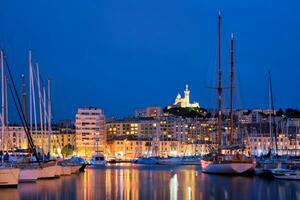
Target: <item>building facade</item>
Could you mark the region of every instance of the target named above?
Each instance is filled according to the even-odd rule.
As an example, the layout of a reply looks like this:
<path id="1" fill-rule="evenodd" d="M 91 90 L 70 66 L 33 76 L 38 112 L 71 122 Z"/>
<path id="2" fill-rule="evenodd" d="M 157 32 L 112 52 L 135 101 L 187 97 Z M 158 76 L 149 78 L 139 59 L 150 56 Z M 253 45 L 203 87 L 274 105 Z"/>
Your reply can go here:
<path id="1" fill-rule="evenodd" d="M 186 88 L 184 92 L 184 97 L 182 98 L 180 93 L 179 92 L 175 100 L 175 101 L 172 106 L 168 106 L 168 108 L 176 107 L 187 108 L 200 108 L 200 106 L 198 102 L 190 103 L 190 91 L 188 87 L 188 85 L 186 85 Z"/>
<path id="2" fill-rule="evenodd" d="M 101 152 L 105 151 L 106 140 L 105 121 L 105 117 L 102 109 L 92 107 L 88 107 L 86 108 L 79 108 L 76 115 L 75 128 L 75 144 L 76 150 L 78 155 L 87 158 L 91 158 L 97 151 Z"/>

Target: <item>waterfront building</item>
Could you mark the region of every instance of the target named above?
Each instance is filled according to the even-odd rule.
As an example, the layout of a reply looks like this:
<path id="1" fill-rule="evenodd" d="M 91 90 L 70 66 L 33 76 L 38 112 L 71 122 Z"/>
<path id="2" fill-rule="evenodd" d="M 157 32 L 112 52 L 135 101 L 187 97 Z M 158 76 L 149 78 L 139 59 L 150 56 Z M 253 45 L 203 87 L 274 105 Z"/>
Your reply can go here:
<path id="1" fill-rule="evenodd" d="M 48 133 L 43 133 L 39 130 L 36 135 L 35 132 L 32 137 L 33 139 L 34 144 L 38 147 L 40 153 L 41 151 L 42 153 L 41 149 L 44 149 L 44 153 L 48 152 L 48 148 L 50 148 L 50 153 L 51 156 L 62 156 L 61 151 L 66 145 L 70 145 L 74 146 L 75 138 L 75 131 L 65 131 L 61 129 L 55 129 L 57 130 L 52 130 L 52 132 L 50 135 L 50 147 L 48 146 L 49 137 Z"/>
<path id="2" fill-rule="evenodd" d="M 85 108 L 79 108 L 76 115 L 75 130 L 76 128 L 75 135 L 75 144 L 76 150 L 78 155 L 87 158 L 91 158 L 92 155 L 96 153 L 97 150 L 101 152 L 105 151 L 106 138 L 105 123 L 105 117 L 102 109 L 91 107 L 87 107 Z"/>
<path id="3" fill-rule="evenodd" d="M 22 126 L 14 125 L 10 125 L 5 128 L 4 137 L 4 141 L 3 142 L 5 151 L 6 150 L 23 149 L 27 149 L 28 147 L 28 142 L 26 134 Z M 1 126 L 0 129 L 1 131 Z"/>
<path id="4" fill-rule="evenodd" d="M 140 140 L 136 138 L 130 138 L 132 139 L 124 138 L 117 138 L 119 139 L 112 140 L 107 142 L 107 149 L 108 147 L 107 155 L 115 158 L 121 160 L 130 160 L 138 158 L 140 156 L 157 156 L 161 157 L 174 156 L 181 156 L 200 155 L 207 154 L 211 145 L 202 143 L 203 144 L 184 144 L 179 141 L 158 141 Z"/>
<path id="5" fill-rule="evenodd" d="M 5 140 L 4 147 L 4 151 L 13 151 L 19 149 L 28 149 L 28 140 L 25 131 L 23 127 L 18 125 L 11 125 L 6 128 L 4 140 Z M 65 146 L 69 144 L 73 146 L 74 145 L 75 131 L 74 129 L 66 129 L 55 127 L 52 131 L 50 135 L 50 154 L 53 156 L 61 156 L 61 149 Z M 35 132 L 32 133 L 32 137 L 34 144 L 41 153 L 44 148 L 44 153 L 48 152 L 48 146 L 49 148 L 48 142 L 49 136 L 48 132 L 41 132 L 40 129 L 35 133 Z"/>
<path id="6" fill-rule="evenodd" d="M 200 108 L 200 106 L 198 102 L 190 103 L 190 91 L 188 87 L 188 85 L 186 85 L 186 88 L 184 92 L 184 97 L 182 98 L 180 93 L 179 92 L 176 98 L 175 97 L 175 102 L 172 104 L 174 105 L 168 106 L 168 109 L 176 107 L 187 108 Z"/>

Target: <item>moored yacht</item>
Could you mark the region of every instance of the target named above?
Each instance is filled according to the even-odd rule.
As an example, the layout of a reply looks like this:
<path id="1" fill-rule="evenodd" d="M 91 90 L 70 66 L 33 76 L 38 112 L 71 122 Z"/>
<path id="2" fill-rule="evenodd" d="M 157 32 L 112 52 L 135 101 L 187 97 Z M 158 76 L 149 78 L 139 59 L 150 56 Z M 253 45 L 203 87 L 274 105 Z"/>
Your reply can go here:
<path id="1" fill-rule="evenodd" d="M 1 166 L 0 169 L 0 187 L 17 187 L 18 185 L 20 173 L 20 169 L 16 168 L 10 167 Z"/>
<path id="2" fill-rule="evenodd" d="M 244 174 L 253 174 L 255 169 L 256 164 L 254 160 L 248 159 L 250 160 L 242 159 L 229 159 L 227 160 L 220 157 L 216 158 L 218 159 L 210 160 L 206 160 L 202 159 L 201 162 L 202 172 L 206 173 L 223 174 L 241 175 Z"/>
<path id="3" fill-rule="evenodd" d="M 239 155 L 234 152 L 239 149 L 243 149 L 243 147 L 235 147 L 236 143 L 234 139 L 234 123 L 233 104 L 233 100 L 234 66 L 234 43 L 233 34 L 231 34 L 230 45 L 230 121 L 229 136 L 228 141 L 224 140 L 222 144 L 222 138 L 224 139 L 224 136 L 222 132 L 222 98 L 223 92 L 222 81 L 221 58 L 221 15 L 219 12 L 218 19 L 218 84 L 217 88 L 218 104 L 217 132 L 216 137 L 217 148 L 212 156 L 205 159 L 201 159 L 202 172 L 206 173 L 223 174 L 228 174 L 237 175 L 247 173 L 254 173 L 254 171 L 256 164 L 255 160 L 249 159 L 245 159 L 243 155 Z M 226 155 L 222 155 L 222 150 L 225 150 Z M 220 145 L 227 144 L 226 145 L 225 148 Z M 237 155 L 234 157 L 235 154 Z"/>
<path id="4" fill-rule="evenodd" d="M 106 165 L 106 161 L 104 155 L 102 153 L 98 153 L 94 155 L 93 155 L 91 160 L 90 163 L 93 167 L 102 166 Z"/>
<path id="5" fill-rule="evenodd" d="M 41 163 L 41 167 L 39 168 L 39 172 L 38 179 L 42 179 L 55 178 L 57 168 L 56 165 L 57 167 L 57 162 L 55 161 L 51 161 L 47 162 L 43 162 Z"/>
<path id="6" fill-rule="evenodd" d="M 71 166 L 65 165 L 61 165 L 61 174 L 62 176 L 66 176 L 71 175 L 72 171 L 72 170 Z"/>
<path id="7" fill-rule="evenodd" d="M 183 157 L 169 157 L 167 158 L 162 158 L 158 160 L 158 164 L 167 165 L 179 165 L 184 164 L 183 159 Z"/>
<path id="8" fill-rule="evenodd" d="M 278 179 L 293 180 L 300 180 L 300 170 L 298 169 L 293 170 L 291 169 L 284 169 L 279 168 L 272 170 L 272 171 L 274 178 Z"/>
<path id="9" fill-rule="evenodd" d="M 38 166 L 28 165 L 26 166 L 24 165 L 19 167 L 20 169 L 20 173 L 19 182 L 35 182 L 38 178 L 40 171 L 39 173 L 39 168 Z"/>
<path id="10" fill-rule="evenodd" d="M 160 158 L 158 157 L 139 157 L 136 161 L 135 159 L 135 163 L 138 164 L 159 164 Z"/>

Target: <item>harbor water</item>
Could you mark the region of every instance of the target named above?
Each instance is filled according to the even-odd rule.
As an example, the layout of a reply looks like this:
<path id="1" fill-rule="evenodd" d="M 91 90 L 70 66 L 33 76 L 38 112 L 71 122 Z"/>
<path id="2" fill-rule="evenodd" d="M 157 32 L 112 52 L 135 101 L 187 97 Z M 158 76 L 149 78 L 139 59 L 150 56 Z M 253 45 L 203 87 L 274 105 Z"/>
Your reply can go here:
<path id="1" fill-rule="evenodd" d="M 141 200 L 184 199 L 197 199 L 201 200 L 212 199 L 218 199 L 239 200 L 243 199 L 280 200 L 287 199 L 292 200 L 300 199 L 300 181 L 294 181 L 267 179 L 256 177 L 240 177 L 213 175 L 205 174 L 201 173 L 200 166 L 170 166 L 123 164 L 115 164 L 95 169 L 87 168 L 86 172 L 69 176 L 63 176 L 59 178 L 47 180 L 39 180 L 35 183 L 20 183 L 18 188 L 0 188 L 0 199 L 7 200 L 14 200 L 23 199 L 38 200 L 43 199 L 52 200 L 81 199 L 85 200 L 94 199 L 100 199 L 117 200 L 122 199 L 127 200 L 131 199 L 134 200 L 141 199 Z"/>

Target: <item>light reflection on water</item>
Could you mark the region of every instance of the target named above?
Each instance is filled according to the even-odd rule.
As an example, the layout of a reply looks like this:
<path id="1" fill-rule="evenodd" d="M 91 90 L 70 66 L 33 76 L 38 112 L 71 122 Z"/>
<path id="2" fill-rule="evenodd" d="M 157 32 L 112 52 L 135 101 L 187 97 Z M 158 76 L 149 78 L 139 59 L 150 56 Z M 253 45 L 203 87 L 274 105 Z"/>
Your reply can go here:
<path id="1" fill-rule="evenodd" d="M 40 180 L 35 183 L 21 183 L 17 189 L 0 189 L 0 199 L 10 200 L 27 199 L 83 199 L 87 200 L 92 199 L 104 199 L 117 200 L 122 199 L 126 200 L 149 199 L 159 200 L 164 199 L 198 199 L 202 200 L 211 199 L 231 199 L 235 200 L 246 199 L 281 200 L 282 199 L 300 199 L 300 181 L 292 181 L 270 180 L 254 177 L 237 177 L 210 175 L 200 173 L 200 168 L 196 166 L 179 166 L 175 167 L 163 166 L 148 166 L 126 165 L 113 165 L 96 169 L 89 169 L 84 173 L 77 175 L 62 177 L 58 179 L 48 180 Z"/>

